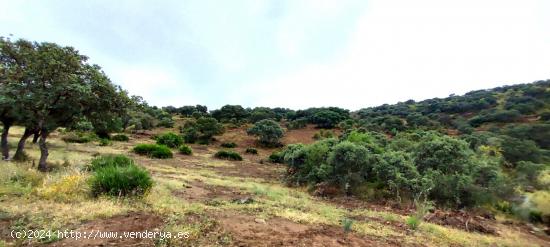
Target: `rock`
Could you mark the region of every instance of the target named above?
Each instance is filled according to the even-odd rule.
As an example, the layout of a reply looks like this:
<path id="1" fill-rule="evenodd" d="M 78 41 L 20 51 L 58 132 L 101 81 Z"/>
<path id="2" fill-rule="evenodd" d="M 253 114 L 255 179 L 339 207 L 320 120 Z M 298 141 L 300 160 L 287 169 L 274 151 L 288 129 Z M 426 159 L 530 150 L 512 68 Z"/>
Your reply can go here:
<path id="1" fill-rule="evenodd" d="M 253 220 L 257 223 L 266 224 L 266 221 L 264 219 L 256 218 Z"/>
<path id="2" fill-rule="evenodd" d="M 239 198 L 241 199 L 237 198 L 232 200 L 232 202 L 239 204 L 249 204 L 254 202 L 254 200 L 250 197 L 245 197 L 243 198 Z"/>

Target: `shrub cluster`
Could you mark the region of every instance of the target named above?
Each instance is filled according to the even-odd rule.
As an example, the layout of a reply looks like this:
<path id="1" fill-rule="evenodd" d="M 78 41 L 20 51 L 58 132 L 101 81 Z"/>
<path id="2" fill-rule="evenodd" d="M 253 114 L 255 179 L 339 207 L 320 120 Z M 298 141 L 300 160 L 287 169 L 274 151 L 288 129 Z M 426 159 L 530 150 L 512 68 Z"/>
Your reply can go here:
<path id="1" fill-rule="evenodd" d="M 153 144 L 137 144 L 133 149 L 133 150 L 136 154 L 145 155 L 149 156 L 149 157 L 162 159 L 171 158 L 173 157 L 171 150 L 167 147 L 163 145 Z"/>
<path id="2" fill-rule="evenodd" d="M 365 185 L 374 185 L 379 193 L 392 195 L 398 198 L 405 198 L 412 199 L 419 195 L 424 194 L 441 205 L 456 207 L 471 206 L 493 201 L 498 195 L 510 193 L 511 189 L 507 184 L 501 168 L 491 157 L 480 156 L 475 154 L 464 141 L 434 132 L 419 132 L 406 135 L 400 135 L 390 140 L 383 141 L 372 134 L 353 131 L 340 140 L 330 138 L 322 140 L 310 145 L 296 144 L 287 146 L 282 153 L 282 159 L 288 166 L 287 181 L 291 183 L 315 185 L 324 182 L 334 185 L 347 193 L 353 193 Z M 270 159 L 276 161 L 280 158 L 281 154 L 274 153 Z"/>
<path id="3" fill-rule="evenodd" d="M 143 195 L 152 187 L 152 180 L 150 175 L 146 170 L 135 165 L 128 166 L 109 166 L 96 170 L 95 173 L 90 180 L 91 189 L 94 196 L 104 194 L 114 196 Z"/>
<path id="4" fill-rule="evenodd" d="M 125 142 L 129 141 L 129 137 L 127 135 L 123 134 L 115 134 L 117 135 L 113 135 L 111 138 L 112 141 L 116 141 Z"/>
<path id="5" fill-rule="evenodd" d="M 226 148 L 233 148 L 237 147 L 237 144 L 233 142 L 225 142 L 227 143 L 223 143 L 219 146 Z"/>
<path id="6" fill-rule="evenodd" d="M 278 123 L 270 119 L 265 119 L 258 122 L 251 128 L 247 130 L 248 135 L 256 135 L 259 139 L 259 143 L 264 146 L 271 147 L 280 146 L 280 140 L 283 136 L 284 132 Z"/>
<path id="7" fill-rule="evenodd" d="M 97 139 L 97 137 L 94 133 L 90 132 L 70 132 L 66 134 L 61 138 L 64 142 L 71 143 L 87 143 L 93 141 Z"/>
<path id="8" fill-rule="evenodd" d="M 123 155 L 103 155 L 92 160 L 88 168 L 90 170 L 95 172 L 89 181 L 92 193 L 95 197 L 101 194 L 115 196 L 142 195 L 148 191 L 152 186 L 152 180 L 149 172 L 142 168 L 137 166 L 132 159 Z"/>
<path id="9" fill-rule="evenodd" d="M 156 140 L 157 144 L 166 146 L 172 148 L 176 148 L 183 144 L 183 139 L 180 135 L 170 132 L 168 132 L 156 137 Z"/>
<path id="10" fill-rule="evenodd" d="M 95 171 L 102 168 L 109 166 L 125 167 L 127 166 L 134 165 L 134 161 L 128 157 L 124 155 L 119 155 L 112 154 L 108 155 L 104 155 L 94 158 L 86 168 L 87 170 L 91 171 Z"/>
<path id="11" fill-rule="evenodd" d="M 221 151 L 216 152 L 214 156 L 217 158 L 231 160 L 239 161 L 243 160 L 240 154 L 236 152 L 232 151 L 221 150 Z"/>
<path id="12" fill-rule="evenodd" d="M 201 144 L 209 144 L 213 136 L 216 135 L 222 134 L 224 130 L 222 125 L 214 118 L 208 117 L 200 117 L 196 120 L 187 121 L 184 125 L 180 127 L 180 133 L 182 133 L 185 143 L 193 143 L 198 142 Z"/>
<path id="13" fill-rule="evenodd" d="M 188 146 L 184 144 L 182 144 L 178 149 L 180 154 L 189 155 L 193 154 L 192 153 L 192 149 Z"/>
<path id="14" fill-rule="evenodd" d="M 258 153 L 257 149 L 253 148 L 247 148 L 245 152 L 245 153 L 252 154 L 258 154 Z"/>

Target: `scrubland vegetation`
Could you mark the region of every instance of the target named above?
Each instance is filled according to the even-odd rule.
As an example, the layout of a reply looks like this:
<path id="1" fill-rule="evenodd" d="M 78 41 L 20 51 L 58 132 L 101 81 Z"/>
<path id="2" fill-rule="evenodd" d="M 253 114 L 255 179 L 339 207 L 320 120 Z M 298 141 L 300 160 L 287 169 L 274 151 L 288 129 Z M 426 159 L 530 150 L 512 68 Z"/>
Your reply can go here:
<path id="1" fill-rule="evenodd" d="M 73 48 L 53 44 L 1 38 L 0 43 L 0 121 L 2 125 L 0 179 L 0 226 L 6 229 L 86 229 L 87 224 L 126 214 L 162 218 L 152 226 L 137 226 L 174 232 L 187 230 L 191 238 L 180 240 L 156 240 L 145 245 L 170 246 L 195 245 L 311 245 L 310 239 L 322 239 L 326 245 L 516 246 L 542 246 L 549 244 L 550 205 L 550 80 L 469 92 L 462 96 L 452 95 L 446 98 L 404 102 L 362 109 L 354 112 L 336 107 L 312 108 L 301 110 L 261 107 L 247 108 L 237 105 L 228 105 L 209 111 L 206 106 L 156 107 L 114 85 L 98 66 L 89 64 L 86 57 Z M 0 245 L 37 245 L 64 241 L 55 236 L 42 239 L 13 239 L 1 231 Z"/>

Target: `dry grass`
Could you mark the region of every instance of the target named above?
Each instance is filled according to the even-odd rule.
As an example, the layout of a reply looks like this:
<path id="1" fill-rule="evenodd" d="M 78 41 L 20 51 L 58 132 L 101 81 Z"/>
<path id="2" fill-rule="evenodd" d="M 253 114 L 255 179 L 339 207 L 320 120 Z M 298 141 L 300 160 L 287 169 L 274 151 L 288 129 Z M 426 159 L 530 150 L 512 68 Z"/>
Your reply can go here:
<path id="1" fill-rule="evenodd" d="M 211 159 L 212 150 L 208 149 L 190 158 L 177 157 L 170 160 L 153 160 L 130 154 L 138 163 L 143 165 L 152 172 L 155 184 L 150 192 L 142 198 L 123 199 L 117 198 L 93 198 L 89 196 L 89 189 L 85 181 L 89 175 L 80 169 L 97 153 L 128 153 L 133 145 L 151 140 L 134 138 L 129 142 L 113 142 L 112 146 L 100 147 L 96 143 L 76 144 L 67 144 L 54 137 L 49 140 L 51 149 L 50 162 L 59 168 L 47 174 L 36 172 L 31 160 L 38 158 L 39 153 L 37 147 L 29 142 L 27 151 L 32 159 L 27 163 L 2 162 L 0 169 L 0 212 L 17 223 L 10 227 L 21 227 L 29 229 L 61 229 L 77 226 L 83 222 L 100 218 L 105 218 L 132 211 L 144 211 L 153 212 L 164 217 L 166 222 L 164 230 L 176 232 L 187 231 L 191 234 L 191 239 L 198 241 L 204 233 L 214 226 L 215 219 L 211 219 L 212 212 L 234 211 L 246 214 L 254 214 L 255 218 L 267 219 L 274 217 L 280 217 L 303 224 L 321 224 L 341 226 L 341 219 L 349 217 L 355 219 L 351 229 L 357 233 L 386 242 L 391 240 L 409 244 L 422 244 L 430 246 L 526 246 L 537 243 L 528 241 L 528 236 L 504 225 L 499 226 L 500 236 L 494 236 L 472 233 L 429 223 L 423 223 L 416 232 L 409 233 L 393 225 L 404 222 L 406 217 L 389 211 L 377 211 L 366 209 L 349 210 L 313 197 L 303 189 L 287 187 L 277 181 L 268 181 L 258 178 L 245 178 L 219 175 L 214 169 L 233 167 L 233 162 Z M 254 201 L 245 205 L 222 200 L 216 203 L 189 202 L 173 194 L 184 189 L 186 185 L 198 180 L 207 185 L 224 187 L 228 190 L 244 191 L 254 196 Z M 13 143 L 22 132 L 22 128 L 14 128 L 9 140 Z M 188 222 L 188 215 L 199 215 L 205 219 L 197 222 Z M 545 201 L 549 195 L 532 195 L 533 201 Z M 191 160 L 196 165 L 191 168 L 177 165 Z M 230 238 L 230 236 L 221 235 L 217 238 Z"/>

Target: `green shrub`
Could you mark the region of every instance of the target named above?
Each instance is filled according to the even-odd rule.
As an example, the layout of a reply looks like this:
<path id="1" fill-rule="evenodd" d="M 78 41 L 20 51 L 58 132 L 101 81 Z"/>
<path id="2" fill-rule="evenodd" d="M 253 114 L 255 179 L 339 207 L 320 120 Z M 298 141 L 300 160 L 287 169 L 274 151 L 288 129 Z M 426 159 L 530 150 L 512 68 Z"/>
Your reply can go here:
<path id="1" fill-rule="evenodd" d="M 113 196 L 128 196 L 135 195 L 137 196 L 142 195 L 148 191 L 152 186 L 153 182 L 150 175 L 146 170 L 135 165 L 122 166 L 108 166 L 97 169 L 90 180 L 91 190 L 94 196 L 102 194 Z"/>
<path id="2" fill-rule="evenodd" d="M 101 138 L 99 141 L 99 146 L 108 146 L 112 144 L 112 143 L 109 139 Z"/>
<path id="3" fill-rule="evenodd" d="M 120 155 L 108 154 L 109 155 L 104 155 L 94 158 L 87 167 L 87 170 L 93 171 L 109 166 L 125 167 L 127 166 L 134 165 L 134 161 L 130 158 L 124 155 Z"/>
<path id="4" fill-rule="evenodd" d="M 129 141 L 129 137 L 127 135 L 123 134 L 116 134 L 118 135 L 113 135 L 111 138 L 112 141 L 116 141 L 125 142 Z"/>
<path id="5" fill-rule="evenodd" d="M 320 131 L 314 134 L 313 139 L 318 140 L 326 138 L 333 138 L 334 136 L 334 132 L 331 130 L 327 130 L 321 129 Z"/>
<path id="6" fill-rule="evenodd" d="M 208 117 L 201 117 L 196 120 L 188 121 L 180 128 L 180 132 L 182 133 L 186 143 L 192 143 L 199 142 L 205 144 L 209 144 L 213 136 L 216 135 L 222 134 L 224 130 L 222 125 L 214 118 Z"/>
<path id="7" fill-rule="evenodd" d="M 237 144 L 233 142 L 229 142 L 227 143 L 223 143 L 222 142 L 221 147 L 228 148 L 233 148 L 237 147 Z"/>
<path id="8" fill-rule="evenodd" d="M 249 154 L 258 154 L 258 153 L 257 149 L 253 148 L 247 148 L 245 152 Z"/>
<path id="9" fill-rule="evenodd" d="M 342 222 L 343 231 L 346 233 L 350 232 L 352 230 L 353 220 L 348 218 L 344 218 L 343 220 L 342 218 L 341 224 Z"/>
<path id="10" fill-rule="evenodd" d="M 164 145 L 171 148 L 175 148 L 181 146 L 179 145 L 183 144 L 183 139 L 180 135 L 170 132 L 168 132 L 161 135 L 156 138 L 157 144 L 162 145 Z"/>
<path id="11" fill-rule="evenodd" d="M 240 161 L 243 160 L 240 154 L 237 153 L 232 151 L 220 150 L 222 151 L 218 151 L 214 156 L 217 158 L 223 159 Z"/>
<path id="12" fill-rule="evenodd" d="M 286 126 L 289 130 L 300 129 L 305 128 L 307 125 L 307 119 L 303 118 L 299 118 L 301 119 L 298 119 L 291 121 L 286 124 Z"/>
<path id="13" fill-rule="evenodd" d="M 97 137 L 94 133 L 88 132 L 71 132 L 69 133 L 68 133 L 61 138 L 64 142 L 71 143 L 87 143 L 93 141 L 97 139 Z"/>
<path id="14" fill-rule="evenodd" d="M 184 144 L 182 144 L 178 149 L 180 154 L 189 155 L 193 154 L 192 153 L 192 149 L 188 146 Z"/>
<path id="15" fill-rule="evenodd" d="M 271 147 L 280 146 L 280 140 L 283 136 L 284 132 L 277 122 L 269 119 L 265 119 L 258 122 L 251 128 L 247 130 L 247 134 L 258 136 L 260 144 L 264 146 Z"/>
<path id="16" fill-rule="evenodd" d="M 276 151 L 269 156 L 269 161 L 273 163 L 284 163 L 284 154 L 282 152 Z"/>
<path id="17" fill-rule="evenodd" d="M 406 223 L 409 227 L 410 229 L 415 230 L 416 230 L 421 223 L 421 219 L 419 218 L 415 215 L 411 215 L 406 219 Z"/>
<path id="18" fill-rule="evenodd" d="M 162 145 L 154 144 L 139 144 L 135 146 L 133 150 L 136 154 L 145 155 L 150 156 L 148 157 L 163 159 L 170 158 L 174 157 L 171 151 L 168 147 Z"/>

